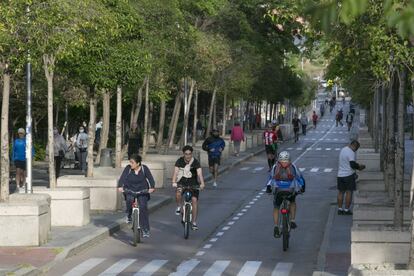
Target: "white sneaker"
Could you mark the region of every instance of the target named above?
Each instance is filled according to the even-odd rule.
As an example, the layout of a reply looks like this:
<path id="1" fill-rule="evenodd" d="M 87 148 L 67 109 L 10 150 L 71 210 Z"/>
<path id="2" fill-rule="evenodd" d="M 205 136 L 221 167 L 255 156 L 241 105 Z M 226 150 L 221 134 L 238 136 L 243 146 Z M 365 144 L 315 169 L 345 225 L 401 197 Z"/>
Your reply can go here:
<path id="1" fill-rule="evenodd" d="M 213 187 L 217 187 L 217 183 L 215 181 L 213 184 Z"/>

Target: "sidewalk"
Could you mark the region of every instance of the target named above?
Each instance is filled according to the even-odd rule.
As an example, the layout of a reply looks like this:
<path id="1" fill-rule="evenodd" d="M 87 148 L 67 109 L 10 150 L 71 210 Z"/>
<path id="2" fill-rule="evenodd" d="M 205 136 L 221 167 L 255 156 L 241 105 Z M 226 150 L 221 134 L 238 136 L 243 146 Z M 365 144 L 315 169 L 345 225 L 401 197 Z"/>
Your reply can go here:
<path id="1" fill-rule="evenodd" d="M 125 215 L 123 211 L 120 212 L 91 214 L 91 221 L 88 225 L 81 227 L 52 227 L 51 238 L 48 243 L 40 247 L 0 247 L 0 275 L 39 275 L 48 270 L 58 263 L 109 236 L 126 226 L 125 219 Z M 243 152 L 237 157 L 231 155 L 220 167 L 219 172 L 221 174 L 256 155 L 260 154 L 264 152 L 264 146 L 259 146 Z M 173 200 L 171 188 L 159 189 L 151 197 L 149 204 L 150 213 L 163 206 L 169 203 Z M 213 178 L 206 168 L 203 173 L 207 182 Z M 40 174 L 44 175 L 44 163 L 34 169 Z M 36 182 L 36 186 L 47 186 L 47 179 L 40 180 Z M 287 147 L 289 143 L 285 142 L 281 147 Z M 211 189 L 211 185 L 207 185 L 207 189 Z"/>

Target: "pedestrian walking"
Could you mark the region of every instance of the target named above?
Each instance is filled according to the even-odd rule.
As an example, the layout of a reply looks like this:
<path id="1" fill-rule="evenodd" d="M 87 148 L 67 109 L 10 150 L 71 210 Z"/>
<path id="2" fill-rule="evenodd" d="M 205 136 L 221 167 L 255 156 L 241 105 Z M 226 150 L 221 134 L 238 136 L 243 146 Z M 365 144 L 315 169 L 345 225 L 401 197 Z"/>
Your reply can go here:
<path id="1" fill-rule="evenodd" d="M 342 127 L 343 125 L 342 121 L 343 117 L 342 109 L 341 109 L 337 111 L 336 116 L 336 127 L 338 127 L 339 123 Z"/>
<path id="2" fill-rule="evenodd" d="M 128 160 L 134 154 L 139 154 L 139 150 L 142 145 L 142 139 L 140 131 L 139 131 L 137 123 L 132 123 L 131 128 L 128 133 L 127 135 L 128 139 Z"/>
<path id="3" fill-rule="evenodd" d="M 76 146 L 78 150 L 78 154 L 79 166 L 82 171 L 82 173 L 86 173 L 87 166 L 86 162 L 87 154 L 88 140 L 88 136 L 83 126 L 82 126 L 80 127 L 79 128 L 79 132 L 76 138 Z"/>
<path id="4" fill-rule="evenodd" d="M 95 138 L 95 144 L 98 145 L 100 144 L 101 134 L 103 125 L 103 121 L 102 118 L 96 123 Z"/>
<path id="5" fill-rule="evenodd" d="M 13 144 L 12 153 L 12 161 L 16 169 L 16 178 L 15 176 L 16 184 L 16 193 L 23 193 L 26 191 L 22 188 L 26 186 L 26 144 L 25 131 L 23 128 L 19 128 L 17 134 L 18 132 L 18 137 L 14 140 Z"/>
<path id="6" fill-rule="evenodd" d="M 320 112 L 322 118 L 324 115 L 325 109 L 325 105 L 323 102 L 320 106 Z"/>
<path id="7" fill-rule="evenodd" d="M 354 115 L 352 112 L 349 112 L 346 117 L 346 122 L 348 127 L 348 131 L 350 131 L 351 128 L 353 123 Z"/>
<path id="8" fill-rule="evenodd" d="M 223 139 L 219 137 L 219 132 L 216 128 L 211 131 L 211 136 L 206 139 L 203 143 L 202 145 L 202 149 L 208 152 L 208 160 L 210 172 L 213 176 L 213 187 L 217 187 L 218 167 L 220 164 L 221 154 L 224 149 L 225 145 L 225 143 Z"/>
<path id="9" fill-rule="evenodd" d="M 300 121 L 302 128 L 302 134 L 305 135 L 306 135 L 307 126 L 309 121 L 308 122 L 308 117 L 307 117 L 305 112 L 302 112 L 301 116 Z"/>
<path id="10" fill-rule="evenodd" d="M 294 142 L 296 143 L 299 139 L 299 134 L 300 120 L 298 119 L 298 115 L 296 114 L 294 114 L 294 119 L 293 117 L 292 122 L 294 133 Z"/>
<path id="11" fill-rule="evenodd" d="M 60 172 L 62 161 L 65 156 L 65 154 L 68 150 L 66 142 L 62 135 L 60 135 L 58 130 L 55 126 L 53 130 L 54 138 L 54 152 L 55 170 L 55 174 L 56 178 L 58 178 L 60 174 Z M 46 156 L 48 156 L 49 151 L 48 144 L 46 147 Z"/>
<path id="12" fill-rule="evenodd" d="M 150 237 L 150 230 L 148 206 L 148 202 L 150 199 L 150 194 L 155 191 L 155 182 L 150 170 L 147 166 L 142 164 L 142 159 L 140 155 L 132 154 L 129 159 L 130 164 L 126 166 L 118 182 L 118 190 L 124 193 L 126 203 L 127 223 L 131 223 L 132 219 L 132 204 L 137 197 L 139 208 L 139 221 L 141 229 L 143 229 L 143 237 Z M 136 194 L 141 191 L 143 193 Z"/>
<path id="13" fill-rule="evenodd" d="M 356 178 L 357 180 L 356 170 L 361 170 L 365 169 L 365 165 L 356 163 L 356 152 L 360 146 L 359 141 L 353 140 L 350 144 L 346 146 L 340 151 L 339 158 L 339 162 L 337 178 L 337 184 L 338 194 L 337 198 L 338 210 L 338 215 L 352 215 L 350 208 L 352 200 L 352 194 L 356 189 Z M 344 194 L 345 196 L 345 208 L 343 208 Z"/>
<path id="14" fill-rule="evenodd" d="M 316 129 L 318 118 L 318 114 L 317 116 L 316 111 L 313 111 L 312 117 L 312 121 L 313 123 L 314 129 Z"/>
<path id="15" fill-rule="evenodd" d="M 235 122 L 235 123 L 231 131 L 231 136 L 230 138 L 233 143 L 234 153 L 235 156 L 239 156 L 240 150 L 240 145 L 243 140 L 244 143 L 245 139 L 245 138 L 243 130 L 241 127 L 239 122 Z"/>

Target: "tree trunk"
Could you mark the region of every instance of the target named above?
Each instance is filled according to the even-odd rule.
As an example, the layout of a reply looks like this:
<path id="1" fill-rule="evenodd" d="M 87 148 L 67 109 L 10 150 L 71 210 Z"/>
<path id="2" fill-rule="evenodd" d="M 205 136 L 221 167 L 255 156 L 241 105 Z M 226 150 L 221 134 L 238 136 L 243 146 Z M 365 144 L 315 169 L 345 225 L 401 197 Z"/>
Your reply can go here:
<path id="1" fill-rule="evenodd" d="M 395 112 L 394 101 L 394 76 L 392 76 L 390 84 L 387 102 L 388 103 L 387 108 L 388 106 L 387 119 L 388 128 L 387 155 L 386 157 L 387 161 L 387 167 L 385 175 L 385 182 L 388 187 L 389 196 L 392 200 L 394 199 L 395 173 L 395 144 L 394 121 Z"/>
<path id="2" fill-rule="evenodd" d="M 154 105 L 152 101 L 149 101 L 149 109 L 148 126 L 148 145 L 147 150 L 149 147 L 152 135 L 153 125 L 152 126 L 153 121 L 154 109 Z"/>
<path id="3" fill-rule="evenodd" d="M 157 148 L 158 150 L 162 147 L 163 143 L 164 132 L 165 122 L 166 105 L 166 101 L 165 99 L 161 99 L 160 110 L 159 128 L 158 132 L 157 143 Z"/>
<path id="4" fill-rule="evenodd" d="M 197 140 L 197 132 L 198 114 L 198 90 L 199 89 L 195 88 L 195 92 L 194 107 L 194 111 L 193 128 L 192 142 L 193 148 L 196 144 Z"/>
<path id="5" fill-rule="evenodd" d="M 191 105 L 192 97 L 194 92 L 194 88 L 196 83 L 195 81 L 191 79 L 190 89 L 186 105 L 187 106 L 187 110 L 185 110 L 183 126 L 182 132 L 180 140 L 180 145 L 183 146 L 189 142 L 187 141 L 183 141 L 185 140 L 186 130 L 188 130 L 189 113 Z M 186 100 L 185 98 L 184 101 Z"/>
<path id="6" fill-rule="evenodd" d="M 97 153 L 96 163 L 100 163 L 100 161 L 101 153 L 102 149 L 107 148 L 107 145 L 109 136 L 110 116 L 110 101 L 111 95 L 109 91 L 110 90 L 104 90 L 103 93 L 103 125 L 102 127 L 100 140 L 98 154 Z"/>
<path id="7" fill-rule="evenodd" d="M 225 136 L 226 134 L 226 122 L 227 112 L 226 114 L 227 108 L 227 94 L 225 91 L 224 95 L 223 104 L 223 121 L 222 132 L 222 136 Z"/>
<path id="8" fill-rule="evenodd" d="M 51 189 L 56 188 L 56 175 L 55 171 L 54 150 L 54 146 L 53 123 L 54 125 L 53 118 L 53 82 L 54 74 L 53 69 L 54 71 L 55 58 L 51 55 L 44 54 L 43 57 L 43 63 L 45 74 L 47 80 L 48 94 L 47 98 L 48 104 L 48 140 L 49 176 L 49 183 Z"/>
<path id="9" fill-rule="evenodd" d="M 411 235 L 410 250 L 408 268 L 410 270 L 414 270 L 414 212 L 412 211 L 411 214 L 411 229 L 410 227 Z M 412 168 L 411 179 L 410 200 L 410 204 L 411 210 L 413 210 L 414 210 L 413 192 L 414 190 L 414 165 Z M 411 74 L 411 79 L 412 97 L 412 101 L 414 104 L 414 74 Z M 414 127 L 413 125 L 413 129 L 414 131 Z"/>
<path id="10" fill-rule="evenodd" d="M 148 142 L 149 134 L 148 136 L 149 114 L 149 77 L 146 78 L 145 93 L 145 108 L 144 127 L 143 147 L 142 155 L 143 159 L 145 157 L 148 147 Z"/>
<path id="11" fill-rule="evenodd" d="M 381 117 L 381 125 L 380 144 L 380 149 L 381 171 L 385 172 L 384 171 L 385 167 L 385 158 L 386 138 L 386 125 L 385 106 L 386 106 L 385 102 L 386 92 L 385 94 L 386 89 L 385 85 L 381 85 L 381 103 L 380 107 Z"/>
<path id="12" fill-rule="evenodd" d="M 215 104 L 216 99 L 217 87 L 214 87 L 213 93 L 210 105 L 209 114 L 208 122 L 207 127 L 206 135 L 208 136 L 210 133 L 212 128 L 211 124 L 212 124 L 213 111 Z"/>
<path id="13" fill-rule="evenodd" d="M 9 134 L 8 130 L 9 126 L 9 108 L 10 86 L 10 75 L 6 70 L 3 74 L 3 92 L 2 99 L 1 122 L 1 178 L 0 201 L 3 202 L 9 200 L 9 175 L 10 171 L 9 148 Z M 7 70 L 7 68 L 4 69 Z"/>
<path id="14" fill-rule="evenodd" d="M 116 133 L 115 154 L 115 167 L 120 169 L 122 161 L 123 157 L 122 154 L 122 88 L 119 84 L 117 87 L 117 105 L 116 126 Z"/>
<path id="15" fill-rule="evenodd" d="M 213 120 L 212 127 L 213 129 L 217 129 L 217 101 L 215 101 L 213 111 Z"/>
<path id="16" fill-rule="evenodd" d="M 88 138 L 87 159 L 87 165 L 88 163 L 87 172 L 87 177 L 92 177 L 93 175 L 94 161 L 94 152 L 93 147 L 94 147 L 96 124 L 96 111 L 97 101 L 94 89 L 96 88 L 92 87 L 90 89 L 90 117 L 88 131 Z"/>
<path id="17" fill-rule="evenodd" d="M 179 114 L 181 107 L 181 101 L 182 95 L 181 90 L 178 90 L 175 101 L 173 113 L 170 121 L 169 128 L 168 137 L 167 148 L 171 148 L 174 142 L 174 137 L 176 129 L 176 123 L 178 120 Z"/>
<path id="18" fill-rule="evenodd" d="M 374 101 L 375 108 L 374 121 L 374 136 L 375 152 L 378 153 L 380 144 L 379 143 L 379 131 L 380 127 L 379 118 L 379 107 L 380 91 L 380 87 L 376 88 L 376 89 Z"/>
<path id="19" fill-rule="evenodd" d="M 399 82 L 399 87 L 398 104 L 397 111 L 398 109 L 397 132 L 397 136 L 395 164 L 395 195 L 394 218 L 394 226 L 401 230 L 403 224 L 403 216 L 404 208 L 403 204 L 404 186 L 404 145 L 405 139 L 404 120 L 405 106 L 404 101 L 404 97 L 406 85 L 406 78 L 407 72 L 405 68 L 398 70 Z"/>
<path id="20" fill-rule="evenodd" d="M 138 89 L 137 100 L 135 107 L 135 110 L 132 119 L 132 123 L 131 121 L 130 124 L 130 128 L 133 122 L 137 123 L 138 122 L 139 114 L 141 109 L 142 103 L 142 92 L 144 88 L 145 84 L 145 79 L 144 82 L 142 86 Z"/>

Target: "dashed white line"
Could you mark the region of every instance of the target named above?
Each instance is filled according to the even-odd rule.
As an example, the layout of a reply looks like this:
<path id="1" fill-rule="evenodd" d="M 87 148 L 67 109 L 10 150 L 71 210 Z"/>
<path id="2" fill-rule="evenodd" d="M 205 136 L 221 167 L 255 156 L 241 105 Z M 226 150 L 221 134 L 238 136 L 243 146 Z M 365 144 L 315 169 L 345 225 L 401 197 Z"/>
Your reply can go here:
<path id="1" fill-rule="evenodd" d="M 205 253 L 205 251 L 198 251 L 196 254 L 196 256 L 203 256 Z"/>
<path id="2" fill-rule="evenodd" d="M 208 249 L 212 247 L 212 244 L 207 244 L 202 248 L 207 249 Z"/>
<path id="3" fill-rule="evenodd" d="M 302 172 L 306 170 L 306 168 L 300 168 L 298 169 Z"/>
<path id="4" fill-rule="evenodd" d="M 247 212 L 247 209 L 242 209 L 241 212 Z"/>
<path id="5" fill-rule="evenodd" d="M 319 168 L 313 168 L 309 171 L 314 172 L 318 172 L 319 170 Z"/>
<path id="6" fill-rule="evenodd" d="M 224 232 L 219 232 L 215 235 L 218 236 L 223 236 Z"/>
<path id="7" fill-rule="evenodd" d="M 230 225 L 233 225 L 235 222 L 236 221 L 231 221 L 226 224 Z"/>
<path id="8" fill-rule="evenodd" d="M 317 152 L 318 151 L 322 150 L 322 148 L 316 148 Z"/>
<path id="9" fill-rule="evenodd" d="M 243 213 L 238 213 L 237 216 L 241 216 L 245 214 Z"/>
<path id="10" fill-rule="evenodd" d="M 251 205 L 246 205 L 245 208 L 251 208 Z"/>
<path id="11" fill-rule="evenodd" d="M 222 228 L 222 231 L 226 231 L 230 229 L 230 227 L 228 226 L 226 226 Z"/>
<path id="12" fill-rule="evenodd" d="M 242 171 L 249 170 L 251 168 L 247 167 L 244 167 L 239 169 Z"/>
<path id="13" fill-rule="evenodd" d="M 237 216 L 232 218 L 233 220 L 237 220 L 241 218 Z"/>
<path id="14" fill-rule="evenodd" d="M 324 150 L 330 151 L 331 149 L 332 148 L 327 148 Z"/>
<path id="15" fill-rule="evenodd" d="M 214 238 L 210 239 L 210 242 L 215 242 L 219 239 L 217 238 Z"/>
<path id="16" fill-rule="evenodd" d="M 325 170 L 323 171 L 328 173 L 333 171 L 333 169 L 331 168 L 330 168 L 323 169 Z"/>

